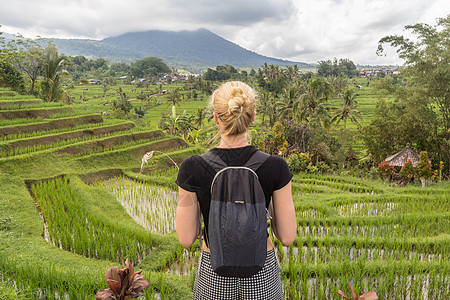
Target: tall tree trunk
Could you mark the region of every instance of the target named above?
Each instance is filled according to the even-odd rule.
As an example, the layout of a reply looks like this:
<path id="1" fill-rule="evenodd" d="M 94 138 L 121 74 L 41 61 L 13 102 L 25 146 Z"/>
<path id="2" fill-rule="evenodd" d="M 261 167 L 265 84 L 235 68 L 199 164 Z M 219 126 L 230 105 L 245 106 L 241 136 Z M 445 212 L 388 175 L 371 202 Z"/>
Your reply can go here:
<path id="1" fill-rule="evenodd" d="M 34 90 L 35 82 L 33 79 L 31 82 L 30 95 L 34 95 Z"/>

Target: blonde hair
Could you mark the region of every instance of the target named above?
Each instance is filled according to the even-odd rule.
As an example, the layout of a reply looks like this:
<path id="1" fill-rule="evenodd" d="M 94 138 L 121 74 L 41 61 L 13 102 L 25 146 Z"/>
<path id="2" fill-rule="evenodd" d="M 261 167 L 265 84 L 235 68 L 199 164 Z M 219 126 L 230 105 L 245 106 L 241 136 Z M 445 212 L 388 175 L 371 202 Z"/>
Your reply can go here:
<path id="1" fill-rule="evenodd" d="M 254 117 L 256 109 L 256 98 L 257 96 L 255 92 L 251 87 L 244 83 L 239 81 L 231 81 L 223 84 L 216 90 L 213 93 L 211 97 L 210 103 L 217 116 L 223 125 L 220 133 L 224 135 L 237 135 L 246 132 Z"/>

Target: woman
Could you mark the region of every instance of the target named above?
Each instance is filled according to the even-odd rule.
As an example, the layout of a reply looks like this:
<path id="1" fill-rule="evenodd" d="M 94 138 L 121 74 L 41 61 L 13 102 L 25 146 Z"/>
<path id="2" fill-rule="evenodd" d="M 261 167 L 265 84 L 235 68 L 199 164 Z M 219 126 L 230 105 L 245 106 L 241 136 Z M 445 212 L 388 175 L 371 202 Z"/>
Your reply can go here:
<path id="1" fill-rule="evenodd" d="M 243 166 L 247 161 L 258 149 L 248 144 L 248 127 L 255 119 L 256 95 L 252 88 L 243 82 L 233 81 L 222 84 L 212 95 L 211 102 L 215 122 L 219 129 L 220 141 L 219 146 L 209 151 L 217 155 L 229 166 Z M 193 299 L 283 299 L 282 283 L 280 277 L 280 268 L 274 252 L 272 240 L 268 236 L 267 241 L 267 256 L 263 269 L 250 278 L 224 277 L 217 275 L 212 269 L 207 241 L 203 240 L 202 245 L 202 252 L 197 270 L 193 293 Z M 201 233 L 200 210 L 205 224 L 205 236 L 207 236 L 210 201 L 211 201 L 210 187 L 216 172 L 199 156 L 195 155 L 184 160 L 181 165 L 176 183 L 179 187 L 179 201 L 176 214 L 176 231 L 181 244 L 186 247 L 190 247 Z M 271 224 L 276 237 L 286 246 L 293 242 L 296 234 L 296 224 L 295 213 L 291 191 L 291 183 L 292 175 L 285 161 L 280 156 L 270 156 L 258 169 L 256 173 L 263 189 L 266 200 L 266 207 L 273 211 Z"/>

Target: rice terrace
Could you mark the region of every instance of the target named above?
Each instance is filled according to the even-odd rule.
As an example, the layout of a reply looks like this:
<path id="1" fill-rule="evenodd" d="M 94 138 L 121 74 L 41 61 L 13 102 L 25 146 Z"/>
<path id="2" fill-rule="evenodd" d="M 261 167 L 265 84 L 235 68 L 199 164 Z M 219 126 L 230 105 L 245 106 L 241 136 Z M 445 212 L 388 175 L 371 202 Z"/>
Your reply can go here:
<path id="1" fill-rule="evenodd" d="M 416 31 L 419 42 L 400 49 L 407 63 L 400 68 L 359 68 L 347 59 L 323 61 L 314 67 L 263 65 L 256 68 L 236 68 L 228 64 L 204 69 L 201 75 L 168 65 L 156 58 L 144 59 L 131 63 L 110 63 L 105 60 L 61 55 L 52 44 L 43 46 L 33 40 L 24 40 L 22 49 L 0 44 L 7 58 L 0 57 L 0 271 L 0 299 L 94 299 L 97 292 L 108 287 L 104 273 L 113 266 L 122 267 L 126 260 L 148 280 L 149 287 L 139 299 L 191 299 L 200 247 L 198 241 L 188 250 L 179 243 L 175 230 L 175 215 L 178 195 L 175 181 L 179 166 L 186 157 L 203 153 L 214 145 L 215 129 L 208 106 L 209 95 L 221 82 L 234 79 L 245 81 L 257 89 L 259 95 L 256 121 L 251 127 L 251 143 L 266 152 L 283 156 L 293 173 L 292 189 L 297 221 L 297 235 L 294 243 L 287 248 L 275 240 L 276 253 L 280 262 L 285 299 L 344 299 L 338 291 L 351 296 L 350 283 L 358 296 L 372 290 L 382 299 L 450 299 L 450 161 L 449 54 L 448 44 L 450 20 L 441 18 L 442 31 Z M 47 67 L 33 81 L 17 66 L 17 60 L 33 60 L 40 52 Z M 390 35 L 380 41 L 380 45 L 401 43 Z M 155 151 L 141 170 L 142 159 L 149 151 Z M 434 43 L 419 34 L 433 35 Z M 416 156 L 402 157 L 410 149 Z M 31 83 L 36 83 L 35 90 L 30 92 Z"/>

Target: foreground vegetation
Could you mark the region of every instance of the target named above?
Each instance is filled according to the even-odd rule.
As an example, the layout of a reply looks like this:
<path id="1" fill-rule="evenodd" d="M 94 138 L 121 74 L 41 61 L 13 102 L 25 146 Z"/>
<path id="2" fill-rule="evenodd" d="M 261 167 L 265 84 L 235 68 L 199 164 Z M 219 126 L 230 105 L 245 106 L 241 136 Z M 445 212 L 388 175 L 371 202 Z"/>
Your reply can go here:
<path id="1" fill-rule="evenodd" d="M 141 269 L 150 286 L 146 299 L 155 297 L 189 299 L 195 275 L 194 269 L 199 256 L 198 243 L 186 251 L 182 248 L 173 232 L 173 219 L 176 197 L 174 181 L 177 171 L 172 162 L 163 155 L 156 155 L 145 167 L 143 173 L 139 174 L 142 155 L 150 150 L 161 150 L 168 154 L 177 162 L 190 155 L 206 151 L 202 146 L 179 147 L 163 141 L 174 139 L 187 143 L 184 139 L 163 135 L 143 144 L 137 139 L 127 143 L 121 142 L 128 131 L 134 134 L 145 127 L 140 126 L 110 133 L 110 137 L 118 140 L 117 147 L 80 155 L 60 150 L 75 145 L 88 145 L 91 139 L 67 141 L 68 145 L 60 145 L 57 139 L 45 149 L 5 157 L 0 160 L 0 179 L 3 192 L 0 198 L 0 234 L 3 242 L 0 248 L 2 282 L 0 291 L 4 297 L 28 299 L 92 298 L 98 290 L 106 288 L 104 273 L 106 269 L 129 258 L 137 270 Z M 395 187 L 379 179 L 371 180 L 341 175 L 322 175 L 310 169 L 293 176 L 293 191 L 298 223 L 298 235 L 293 245 L 287 248 L 277 243 L 277 253 L 281 262 L 283 283 L 287 299 L 339 299 L 338 288 L 349 294 L 347 282 L 351 282 L 357 293 L 373 290 L 383 299 L 419 298 L 424 295 L 429 298 L 444 299 L 450 294 L 449 265 L 450 248 L 448 230 L 450 223 L 450 202 L 448 181 L 422 189 L 417 182 L 404 187 Z M 49 135 L 46 124 L 62 124 L 59 120 L 68 120 L 57 115 L 56 118 L 24 123 L 43 127 L 23 135 L 5 136 L 4 143 L 17 143 L 22 140 L 44 141 L 44 137 L 70 133 L 82 130 L 94 130 L 124 123 L 121 119 L 81 118 L 83 124 L 76 125 L 71 121 L 52 130 Z M 195 111 L 195 103 L 206 105 L 204 100 L 183 102 L 178 109 Z M 84 103 L 71 105 L 74 113 L 85 113 Z M 21 128 L 21 123 L 0 127 L 6 131 L 9 127 Z M 170 106 L 162 102 L 160 109 L 170 110 Z M 136 116 L 137 124 L 146 124 L 145 116 L 143 122 Z M 101 140 L 101 135 L 94 136 L 93 140 Z"/>

